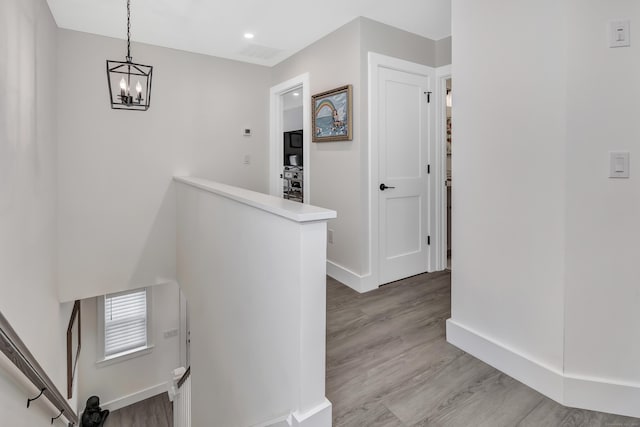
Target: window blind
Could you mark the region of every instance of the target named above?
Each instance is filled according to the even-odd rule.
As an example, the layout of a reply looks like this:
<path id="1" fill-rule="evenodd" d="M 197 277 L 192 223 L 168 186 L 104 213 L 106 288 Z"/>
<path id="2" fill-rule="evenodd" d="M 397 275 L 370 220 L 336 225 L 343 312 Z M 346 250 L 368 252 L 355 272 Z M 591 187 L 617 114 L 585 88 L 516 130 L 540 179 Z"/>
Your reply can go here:
<path id="1" fill-rule="evenodd" d="M 108 295 L 105 298 L 105 357 L 147 346 L 147 293 L 145 289 L 124 294 Z"/>

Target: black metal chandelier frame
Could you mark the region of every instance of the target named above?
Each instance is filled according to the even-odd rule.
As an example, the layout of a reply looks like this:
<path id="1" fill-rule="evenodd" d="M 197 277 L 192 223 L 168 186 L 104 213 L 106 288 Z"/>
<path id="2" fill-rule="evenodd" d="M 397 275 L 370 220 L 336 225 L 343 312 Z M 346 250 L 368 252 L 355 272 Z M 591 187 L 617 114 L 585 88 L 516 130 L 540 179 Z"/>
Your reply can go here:
<path id="1" fill-rule="evenodd" d="M 137 111 L 145 111 L 149 109 L 151 97 L 151 89 L 153 66 L 134 63 L 131 56 L 131 38 L 130 33 L 131 29 L 130 16 L 130 0 L 127 0 L 127 55 L 125 61 L 106 60 L 106 65 L 108 85 L 111 107 L 113 109 L 117 109 Z M 116 81 L 120 80 L 120 94 L 114 95 L 112 80 Z M 135 88 L 137 92 L 135 96 L 131 94 L 131 86 L 132 76 L 138 79 Z M 144 80 L 144 85 L 140 82 Z"/>

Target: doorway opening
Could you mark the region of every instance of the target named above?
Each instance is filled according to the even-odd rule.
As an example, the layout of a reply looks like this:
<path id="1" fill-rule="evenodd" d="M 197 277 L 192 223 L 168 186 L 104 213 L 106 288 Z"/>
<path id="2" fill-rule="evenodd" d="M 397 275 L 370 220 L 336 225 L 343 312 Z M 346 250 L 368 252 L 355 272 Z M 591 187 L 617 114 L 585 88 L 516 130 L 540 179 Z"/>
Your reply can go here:
<path id="1" fill-rule="evenodd" d="M 437 244 L 437 270 L 451 270 L 452 238 L 452 190 L 452 121 L 453 85 L 451 65 L 437 68 L 438 108 L 438 117 L 437 124 L 438 142 L 436 146 L 437 170 L 438 184 L 436 188 L 436 207 L 437 224 L 436 228 Z"/>
<path id="2" fill-rule="evenodd" d="M 310 114 L 308 110 L 310 105 L 309 80 L 308 74 L 304 74 L 270 88 L 270 165 L 269 169 L 270 179 L 270 187 L 269 191 L 271 195 L 303 203 L 309 203 L 310 197 Z"/>
<path id="3" fill-rule="evenodd" d="M 446 195 L 447 199 L 446 206 L 447 211 L 446 220 L 447 235 L 446 242 L 447 242 L 446 249 L 447 260 L 446 269 L 451 270 L 452 249 L 451 240 L 451 232 L 452 194 L 452 154 L 451 150 L 452 136 L 452 78 L 447 78 L 445 82 L 446 91 L 445 92 L 445 113 L 446 123 L 445 127 L 446 147 Z"/>

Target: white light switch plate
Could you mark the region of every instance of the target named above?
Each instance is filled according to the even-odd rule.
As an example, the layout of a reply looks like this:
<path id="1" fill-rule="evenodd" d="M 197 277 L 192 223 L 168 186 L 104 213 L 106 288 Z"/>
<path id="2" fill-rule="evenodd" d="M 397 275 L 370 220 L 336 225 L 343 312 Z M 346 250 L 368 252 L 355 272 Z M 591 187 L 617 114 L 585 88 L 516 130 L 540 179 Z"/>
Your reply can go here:
<path id="1" fill-rule="evenodd" d="M 629 152 L 617 151 L 619 152 L 609 152 L 609 159 L 610 163 L 609 178 L 629 178 L 630 158 Z"/>
<path id="2" fill-rule="evenodd" d="M 609 46 L 613 48 L 616 47 L 626 47 L 630 46 L 630 20 L 621 20 L 617 21 L 609 21 Z"/>

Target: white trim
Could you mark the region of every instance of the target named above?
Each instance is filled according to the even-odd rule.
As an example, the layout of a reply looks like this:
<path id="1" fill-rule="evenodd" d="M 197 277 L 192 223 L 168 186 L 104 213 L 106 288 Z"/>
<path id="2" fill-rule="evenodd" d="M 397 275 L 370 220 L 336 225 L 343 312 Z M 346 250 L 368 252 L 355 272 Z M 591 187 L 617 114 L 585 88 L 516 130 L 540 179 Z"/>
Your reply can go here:
<path id="1" fill-rule="evenodd" d="M 332 405 L 330 401 L 325 398 L 323 403 L 304 413 L 293 412 L 288 419 L 288 424 L 292 427 L 331 427 L 332 423 Z"/>
<path id="2" fill-rule="evenodd" d="M 450 64 L 436 69 L 436 151 L 435 155 L 436 159 L 434 173 L 437 178 L 436 183 L 440 181 L 441 185 L 435 185 L 435 196 L 436 204 L 435 208 L 436 216 L 434 234 L 434 249 L 436 252 L 435 271 L 447 269 L 447 205 L 446 174 L 447 170 L 446 135 L 446 80 L 452 78 L 452 68 Z"/>
<path id="3" fill-rule="evenodd" d="M 193 177 L 174 177 L 175 181 L 234 201 L 299 223 L 321 221 L 336 218 L 337 213 L 334 211 L 306 204 L 297 203 L 283 198 L 223 184 L 201 178 Z"/>
<path id="4" fill-rule="evenodd" d="M 122 408 L 163 393 L 168 392 L 170 384 L 171 383 L 165 382 L 136 392 L 110 401 L 102 404 L 102 409 L 106 409 L 112 411 Z"/>
<path id="5" fill-rule="evenodd" d="M 303 160 L 304 176 L 303 185 L 304 203 L 309 204 L 311 195 L 310 190 L 311 164 L 310 160 L 311 136 L 311 114 L 309 110 L 311 102 L 309 73 L 304 73 L 272 87 L 270 91 L 270 135 L 269 150 L 270 154 L 269 167 L 269 194 L 278 197 L 282 197 L 282 181 L 280 177 L 283 167 L 282 138 L 283 126 L 283 109 L 282 94 L 297 88 L 302 88 L 303 126 Z"/>
<path id="6" fill-rule="evenodd" d="M 380 67 L 428 76 L 430 88 L 433 84 L 432 80 L 435 73 L 434 68 L 389 56 L 384 55 L 373 52 L 368 52 L 368 133 L 369 137 L 368 146 L 368 156 L 369 220 L 369 260 L 370 272 L 362 277 L 371 277 L 370 281 L 361 292 L 372 290 L 381 285 L 379 269 L 379 194 L 378 186 L 379 178 L 378 170 L 379 160 L 377 132 L 377 128 L 374 124 L 378 122 L 378 112 L 376 107 L 378 102 L 377 90 L 378 78 L 378 71 Z M 428 264 L 427 271 L 434 271 L 433 244 L 428 250 Z M 433 131 L 430 137 L 429 157 L 431 160 L 431 152 L 434 141 Z M 431 191 L 434 174 L 429 175 L 429 195 Z M 433 220 L 429 218 L 429 230 L 434 228 Z M 429 211 L 433 210 L 430 205 L 433 201 L 429 200 Z M 432 123 L 432 116 L 428 119 Z"/>
<path id="7" fill-rule="evenodd" d="M 562 400 L 563 375 L 561 371 L 545 365 L 506 346 L 489 338 L 485 337 L 469 328 L 458 323 L 452 319 L 448 319 L 446 323 L 446 336 L 448 342 L 516 379 L 545 395 L 559 402 Z"/>
<path id="8" fill-rule="evenodd" d="M 446 325 L 446 336 L 448 342 L 563 405 L 567 406 L 618 414 L 633 417 L 640 417 L 640 383 L 623 383 L 612 379 L 587 377 L 567 373 L 538 361 L 533 357 L 513 349 L 495 340 L 489 338 L 459 323 L 452 319 L 448 319 Z"/>
<path id="9" fill-rule="evenodd" d="M 378 285 L 371 274 L 364 275 L 360 275 L 332 261 L 327 260 L 327 275 L 347 286 L 360 293 L 364 293 L 378 288 Z"/>
<path id="10" fill-rule="evenodd" d="M 565 394 L 563 404 L 567 406 L 640 418 L 640 384 L 623 384 L 611 380 L 580 378 L 569 375 L 565 375 L 565 381 L 564 390 Z"/>
<path id="11" fill-rule="evenodd" d="M 116 354 L 97 361 L 96 362 L 96 366 L 99 368 L 112 365 L 146 355 L 151 353 L 155 346 L 151 344 L 144 347 L 134 349 L 121 353 Z"/>

